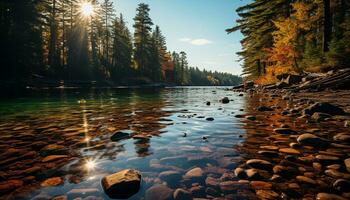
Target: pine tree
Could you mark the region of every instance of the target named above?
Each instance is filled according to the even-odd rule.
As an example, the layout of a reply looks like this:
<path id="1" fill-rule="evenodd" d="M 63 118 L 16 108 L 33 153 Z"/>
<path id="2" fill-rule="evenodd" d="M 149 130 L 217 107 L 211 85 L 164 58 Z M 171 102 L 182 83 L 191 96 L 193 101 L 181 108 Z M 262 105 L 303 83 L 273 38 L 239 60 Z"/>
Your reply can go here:
<path id="1" fill-rule="evenodd" d="M 137 13 L 134 19 L 134 23 L 133 27 L 135 28 L 134 35 L 134 45 L 135 49 L 134 54 L 134 58 L 136 66 L 136 68 L 140 71 L 143 76 L 150 77 L 152 76 L 152 73 L 150 69 L 150 51 L 152 43 L 151 36 L 152 27 L 153 23 L 150 17 L 149 16 L 149 12 L 150 10 L 148 5 L 146 4 L 143 3 L 139 4 L 137 9 Z"/>
<path id="2" fill-rule="evenodd" d="M 130 32 L 127 27 L 122 14 L 120 14 L 120 17 L 115 19 L 114 21 L 113 32 L 113 41 L 112 64 L 112 68 L 111 75 L 113 79 L 115 82 L 119 82 L 122 77 L 129 73 L 131 73 L 131 69 L 132 47 L 132 41 Z"/>
<path id="3" fill-rule="evenodd" d="M 113 27 L 113 18 L 115 14 L 113 13 L 115 12 L 114 9 L 113 2 L 109 0 L 103 0 L 103 2 L 101 4 L 102 25 L 103 27 L 103 62 L 105 66 L 107 69 L 108 70 L 110 66 L 111 61 L 110 57 L 111 45 L 110 37 L 111 39 L 111 30 Z"/>

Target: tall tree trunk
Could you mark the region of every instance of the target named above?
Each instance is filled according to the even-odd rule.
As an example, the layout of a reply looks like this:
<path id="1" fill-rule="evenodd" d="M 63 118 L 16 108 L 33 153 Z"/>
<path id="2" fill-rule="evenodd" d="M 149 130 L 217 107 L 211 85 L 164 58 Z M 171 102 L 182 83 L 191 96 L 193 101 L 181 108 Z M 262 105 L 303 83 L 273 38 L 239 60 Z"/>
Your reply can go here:
<path id="1" fill-rule="evenodd" d="M 323 39 L 323 52 L 328 52 L 329 50 L 329 42 L 331 41 L 332 27 L 332 23 L 330 7 L 330 0 L 323 0 L 324 10 L 324 22 Z"/>
<path id="2" fill-rule="evenodd" d="M 50 33 L 49 50 L 48 61 L 50 66 L 57 70 L 56 68 L 57 60 L 56 62 L 57 54 L 57 47 L 56 49 L 57 41 L 57 31 L 56 12 L 56 0 L 53 0 L 52 3 L 51 15 L 50 22 Z"/>

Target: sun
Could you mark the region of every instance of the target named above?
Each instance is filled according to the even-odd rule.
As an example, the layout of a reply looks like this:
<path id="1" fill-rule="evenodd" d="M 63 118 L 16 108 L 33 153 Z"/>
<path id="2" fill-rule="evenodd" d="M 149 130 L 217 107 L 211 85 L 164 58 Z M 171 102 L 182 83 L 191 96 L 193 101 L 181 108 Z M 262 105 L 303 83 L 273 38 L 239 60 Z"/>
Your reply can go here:
<path id="1" fill-rule="evenodd" d="M 89 2 L 82 2 L 80 6 L 80 11 L 83 16 L 88 17 L 93 15 L 94 11 L 93 5 Z"/>

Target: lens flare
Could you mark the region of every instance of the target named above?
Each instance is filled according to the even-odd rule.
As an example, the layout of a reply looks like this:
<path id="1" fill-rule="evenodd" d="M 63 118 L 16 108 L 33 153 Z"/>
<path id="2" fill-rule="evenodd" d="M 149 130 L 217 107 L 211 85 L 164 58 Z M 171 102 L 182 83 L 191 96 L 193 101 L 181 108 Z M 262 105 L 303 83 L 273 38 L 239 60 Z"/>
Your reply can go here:
<path id="1" fill-rule="evenodd" d="M 92 4 L 88 2 L 82 2 L 80 6 L 80 10 L 82 15 L 86 17 L 92 16 L 94 12 L 94 9 Z"/>
<path id="2" fill-rule="evenodd" d="M 97 164 L 95 160 L 88 159 L 90 160 L 87 160 L 85 164 L 85 168 L 89 171 L 90 171 L 94 170 L 97 166 Z"/>

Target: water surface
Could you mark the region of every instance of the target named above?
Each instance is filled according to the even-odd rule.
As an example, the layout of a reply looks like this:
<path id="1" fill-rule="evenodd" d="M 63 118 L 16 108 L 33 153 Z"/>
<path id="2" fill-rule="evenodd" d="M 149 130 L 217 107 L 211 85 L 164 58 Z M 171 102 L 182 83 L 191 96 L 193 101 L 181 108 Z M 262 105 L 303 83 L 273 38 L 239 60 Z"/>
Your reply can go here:
<path id="1" fill-rule="evenodd" d="M 155 184 L 166 184 L 171 188 L 191 187 L 192 182 L 184 179 L 163 181 L 158 177 L 161 172 L 168 171 L 177 171 L 183 175 L 189 170 L 195 167 L 200 167 L 206 174 L 219 179 L 225 172 L 229 172 L 237 166 L 240 161 L 241 157 L 234 147 L 241 144 L 245 140 L 241 137 L 245 132 L 245 124 L 234 115 L 244 114 L 245 97 L 221 87 L 186 87 L 182 88 L 148 89 L 61 90 L 29 92 L 25 97 L 0 100 L 0 144 L 1 160 L 12 159 L 16 153 L 10 154 L 8 149 L 15 149 L 20 153 L 33 151 L 33 155 L 12 160 L 0 166 L 6 180 L 15 179 L 24 180 L 23 186 L 6 196 L 14 198 L 20 198 L 29 199 L 38 194 L 52 197 L 68 194 L 68 198 L 76 196 L 71 193 L 72 189 L 91 188 L 98 191 L 91 194 L 108 200 L 101 186 L 100 181 L 103 176 L 128 168 L 140 170 L 143 180 L 140 192 L 131 198 L 138 199 L 144 196 L 145 190 Z M 61 177 L 64 182 L 57 185 L 44 187 L 42 182 L 51 177 Z M 113 141 L 109 138 L 117 131 L 125 132 L 130 134 L 130 138 L 117 141 Z M 44 157 L 51 155 L 66 155 L 50 161 L 45 161 Z M 226 105 L 218 101 L 225 96 L 229 97 L 232 101 Z M 214 118 L 213 122 L 206 119 L 210 117 Z M 207 105 L 208 100 L 212 105 Z"/>

